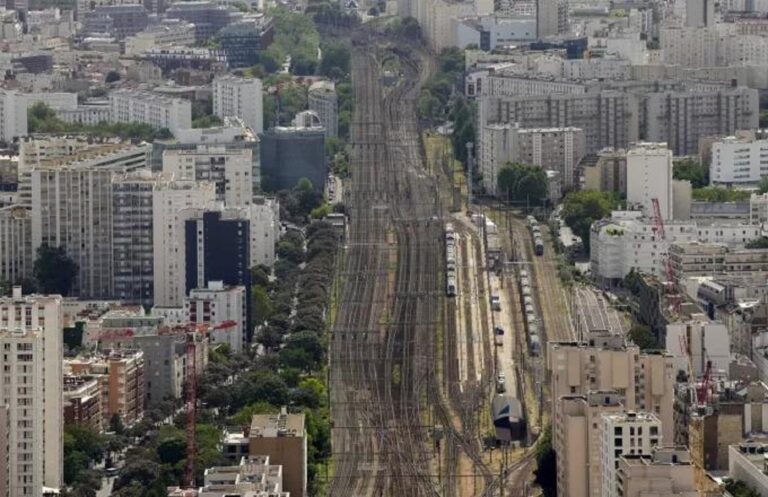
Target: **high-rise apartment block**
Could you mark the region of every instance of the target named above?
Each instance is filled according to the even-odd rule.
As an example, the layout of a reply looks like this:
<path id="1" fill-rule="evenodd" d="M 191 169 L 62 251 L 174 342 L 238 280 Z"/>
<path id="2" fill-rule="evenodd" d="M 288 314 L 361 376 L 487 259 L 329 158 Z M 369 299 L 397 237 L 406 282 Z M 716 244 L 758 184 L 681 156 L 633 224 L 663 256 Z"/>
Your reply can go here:
<path id="1" fill-rule="evenodd" d="M 204 208 L 213 204 L 216 198 L 215 184 L 208 182 L 181 181 L 163 182 L 153 193 L 153 229 L 154 301 L 155 305 L 170 307 L 181 307 L 188 292 L 184 277 L 186 271 L 184 237 L 184 222 L 194 208 Z"/>
<path id="2" fill-rule="evenodd" d="M 41 495 L 43 487 L 60 488 L 63 482 L 63 470 L 62 361 L 63 357 L 62 340 L 62 321 L 61 298 L 53 296 L 22 296 L 20 287 L 15 287 L 11 297 L 0 298 L 0 346 L 4 350 L 1 357 L 4 388 L 0 389 L 0 404 L 8 406 L 8 461 L 13 462 L 9 466 L 9 496 L 34 496 Z"/>
<path id="3" fill-rule="evenodd" d="M 90 376 L 84 376 L 64 375 L 63 404 L 63 415 L 65 424 L 85 426 L 97 431 L 101 431 L 104 425 L 102 406 L 102 390 L 99 380 Z"/>
<path id="4" fill-rule="evenodd" d="M 249 452 L 251 456 L 258 455 L 267 455 L 272 463 L 282 465 L 283 469 L 283 483 L 284 491 L 289 492 L 292 497 L 305 497 L 307 489 L 307 443 L 304 414 L 287 414 L 284 409 L 279 415 L 254 415 L 250 426 L 249 439 Z"/>
<path id="5" fill-rule="evenodd" d="M 576 128 L 521 128 L 514 124 L 489 124 L 483 130 L 478 151 L 478 162 L 480 171 L 483 177 L 483 184 L 490 193 L 503 196 L 506 192 L 499 192 L 497 186 L 498 173 L 507 162 L 517 162 L 538 166 L 544 169 L 558 171 L 561 175 L 563 186 L 568 189 L 574 187 L 574 169 L 586 152 L 585 134 L 583 130 Z"/>
<path id="6" fill-rule="evenodd" d="M 112 213 L 112 171 L 105 169 L 71 167 L 34 169 L 31 174 L 32 218 L 32 246 L 34 251 L 43 245 L 64 248 L 67 254 L 78 266 L 78 272 L 73 284 L 72 293 L 80 297 L 109 298 L 113 292 Z"/>
<path id="7" fill-rule="evenodd" d="M 325 129 L 326 137 L 336 137 L 338 134 L 338 100 L 335 85 L 332 81 L 320 81 L 311 85 L 308 91 L 308 106 L 310 111 L 314 111 L 318 116 L 321 124 Z"/>
<path id="8" fill-rule="evenodd" d="M 19 283 L 24 278 L 31 276 L 33 259 L 31 244 L 31 218 L 28 210 L 20 206 L 11 206 L 0 209 L 0 281 Z"/>
<path id="9" fill-rule="evenodd" d="M 753 185 L 757 184 L 763 176 L 768 176 L 768 139 L 757 139 L 754 135 L 748 136 L 731 136 L 717 140 L 712 145 L 712 151 L 710 165 L 710 177 L 712 183 L 728 186 Z"/>
<path id="10" fill-rule="evenodd" d="M 248 206 L 253 200 L 253 150 L 249 148 L 228 148 L 224 146 L 212 145 L 200 145 L 195 148 L 178 148 L 166 149 L 163 154 L 163 173 L 168 177 L 184 180 L 211 181 L 216 184 L 216 200 L 224 202 L 229 207 Z"/>
<path id="11" fill-rule="evenodd" d="M 221 118 L 230 117 L 239 117 L 256 133 L 263 133 L 263 110 L 262 81 L 256 78 L 243 78 L 230 75 L 224 75 L 215 77 L 213 84 L 213 113 Z"/>
<path id="12" fill-rule="evenodd" d="M 629 412 L 647 412 L 656 415 L 661 422 L 660 439 L 673 440 L 674 426 L 673 410 L 674 388 L 677 373 L 673 356 L 663 354 L 640 354 L 637 346 L 625 345 L 623 336 L 603 333 L 590 333 L 584 343 L 564 342 L 550 342 L 547 358 L 548 368 L 551 374 L 553 445 L 559 457 L 566 457 L 558 465 L 558 489 L 569 495 L 600 495 L 596 487 L 603 477 L 597 478 L 590 468 L 590 475 L 577 472 L 568 461 L 572 450 L 582 450 L 568 441 L 568 437 L 591 437 L 589 430 L 600 429 L 592 424 L 586 425 L 586 435 L 575 435 L 570 430 L 573 416 L 577 416 L 583 424 L 589 404 L 596 409 L 603 404 L 605 408 L 620 404 L 623 409 Z M 569 407 L 565 409 L 561 399 L 576 396 L 584 397 L 587 401 L 570 402 Z M 601 402 L 599 397 L 589 397 L 599 392 L 614 392 L 618 398 L 607 395 L 608 402 Z M 583 493 L 571 493 L 574 488 L 583 488 Z M 588 446 L 586 450 L 594 451 L 594 446 Z"/>
<path id="13" fill-rule="evenodd" d="M 166 128 L 175 134 L 178 130 L 192 128 L 191 117 L 191 103 L 187 100 L 162 96 L 158 94 L 145 91 L 124 89 L 114 91 L 109 94 L 110 106 L 110 118 L 112 122 L 122 122 L 127 123 L 136 122 L 148 124 L 157 129 Z"/>
<path id="14" fill-rule="evenodd" d="M 603 497 L 619 497 L 618 490 L 619 483 L 617 477 L 620 457 L 625 454 L 632 455 L 650 455 L 655 447 L 661 445 L 662 437 L 661 422 L 657 416 L 651 413 L 638 413 L 630 411 L 621 413 L 607 414 L 602 415 L 601 438 L 601 465 L 603 488 L 602 493 Z"/>
<path id="15" fill-rule="evenodd" d="M 640 208 L 649 218 L 654 216 L 653 200 L 657 199 L 662 219 L 668 220 L 673 218 L 673 199 L 672 184 L 673 174 L 672 153 L 664 143 L 640 143 L 634 145 L 627 153 L 627 201 L 631 208 Z"/>
<path id="16" fill-rule="evenodd" d="M 27 102 L 23 95 L 13 91 L 4 89 L 0 91 L 0 108 L 2 112 L 0 115 L 0 140 L 10 143 L 16 138 L 26 135 L 28 131 L 27 124 Z"/>

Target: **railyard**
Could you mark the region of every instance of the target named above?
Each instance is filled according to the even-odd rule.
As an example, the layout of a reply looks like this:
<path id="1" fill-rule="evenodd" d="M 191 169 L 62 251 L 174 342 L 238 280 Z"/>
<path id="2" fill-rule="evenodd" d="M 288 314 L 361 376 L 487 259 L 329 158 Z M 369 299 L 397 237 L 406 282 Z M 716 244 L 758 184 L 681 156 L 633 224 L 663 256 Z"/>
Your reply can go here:
<path id="1" fill-rule="evenodd" d="M 543 359 L 530 357 L 515 275 L 510 271 L 488 272 L 484 232 L 464 213 L 448 213 L 455 198 L 439 187 L 440 168 L 425 168 L 415 104 L 419 86 L 432 72 L 432 59 L 413 48 L 401 48 L 370 34 L 357 37 L 352 69 L 356 105 L 351 130 L 351 179 L 343 188 L 350 223 L 341 272 L 342 294 L 332 331 L 330 380 L 334 466 L 329 495 L 378 496 L 403 495 L 415 496 L 530 495 L 535 451 L 505 446 L 501 452 L 488 450 L 483 440 L 493 432 L 490 403 L 497 390 L 498 373 L 506 377 L 506 393 L 521 399 L 531 420 L 528 442 L 533 442 L 543 424 Z M 501 234 L 504 252 L 529 267 L 546 338 L 562 339 L 571 336 L 568 309 L 551 250 L 536 258 L 522 221 L 515 219 Z M 447 221 L 456 227 L 456 297 L 446 297 L 444 236 Z M 382 58 L 399 57 L 400 77 L 391 87 L 382 85 Z M 494 312 L 489 301 L 492 294 L 498 297 L 502 311 Z M 503 339 L 494 337 L 496 326 L 504 329 Z"/>

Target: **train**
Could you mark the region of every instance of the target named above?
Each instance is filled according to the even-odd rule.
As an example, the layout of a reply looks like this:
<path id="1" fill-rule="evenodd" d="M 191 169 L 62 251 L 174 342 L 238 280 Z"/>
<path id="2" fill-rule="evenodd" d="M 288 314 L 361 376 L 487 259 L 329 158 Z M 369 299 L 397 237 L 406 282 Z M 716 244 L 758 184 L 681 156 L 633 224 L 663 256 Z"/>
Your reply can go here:
<path id="1" fill-rule="evenodd" d="M 445 270 L 446 278 L 446 295 L 449 297 L 455 297 L 457 292 L 456 261 L 456 235 L 452 223 L 446 223 L 444 229 L 446 256 L 446 266 Z"/>
<path id="2" fill-rule="evenodd" d="M 534 250 L 536 256 L 542 256 L 544 252 L 544 246 L 541 229 L 536 218 L 532 216 L 528 216 L 526 219 L 526 223 L 530 230 L 533 238 L 533 242 Z"/>
<path id="3" fill-rule="evenodd" d="M 537 313 L 531 288 L 529 274 L 527 270 L 520 270 L 518 276 L 518 281 L 520 289 L 520 304 L 524 317 L 529 350 L 532 356 L 537 357 L 541 354 L 541 343 L 539 323 L 539 318 Z"/>

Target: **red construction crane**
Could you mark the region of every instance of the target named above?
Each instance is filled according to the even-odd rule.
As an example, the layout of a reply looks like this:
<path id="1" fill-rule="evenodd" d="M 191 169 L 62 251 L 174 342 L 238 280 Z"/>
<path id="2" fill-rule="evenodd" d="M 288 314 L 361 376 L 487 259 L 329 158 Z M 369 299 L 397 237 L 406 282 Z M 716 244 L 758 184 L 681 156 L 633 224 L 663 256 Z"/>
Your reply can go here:
<path id="1" fill-rule="evenodd" d="M 191 489 L 196 487 L 195 470 L 196 446 L 196 372 L 196 345 L 194 333 L 188 333 L 187 338 L 186 357 L 187 361 L 186 380 L 186 394 L 187 414 L 186 431 L 187 453 L 187 460 L 184 483 L 186 488 Z"/>
<path id="2" fill-rule="evenodd" d="M 712 369 L 712 361 L 708 359 L 702 381 L 698 388 L 697 394 L 697 398 L 699 405 L 704 405 L 708 403 L 710 394 L 710 388 Z"/>
<path id="3" fill-rule="evenodd" d="M 663 262 L 666 274 L 666 282 L 664 283 L 665 291 L 665 297 L 669 308 L 675 313 L 679 313 L 681 304 L 681 300 L 679 295 L 676 291 L 676 287 L 674 279 L 674 275 L 668 253 L 664 255 Z M 653 212 L 653 219 L 654 223 L 653 230 L 656 235 L 657 241 L 665 242 L 666 238 L 664 224 L 660 209 L 659 203 L 657 198 L 652 198 Z"/>

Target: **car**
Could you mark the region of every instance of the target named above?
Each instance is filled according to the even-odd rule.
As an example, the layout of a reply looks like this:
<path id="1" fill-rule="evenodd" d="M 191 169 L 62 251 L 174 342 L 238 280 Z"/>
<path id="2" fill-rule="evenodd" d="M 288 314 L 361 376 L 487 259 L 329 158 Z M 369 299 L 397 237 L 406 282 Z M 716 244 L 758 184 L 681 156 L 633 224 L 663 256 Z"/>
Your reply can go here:
<path id="1" fill-rule="evenodd" d="M 108 467 L 107 469 L 106 467 L 105 473 L 107 477 L 113 477 L 117 476 L 118 472 L 118 468 L 114 467 Z"/>
<path id="2" fill-rule="evenodd" d="M 501 336 L 504 335 L 504 329 L 501 327 L 500 326 L 496 326 L 494 329 L 494 334 L 497 335 Z"/>
<path id="3" fill-rule="evenodd" d="M 501 310 L 501 306 L 500 299 L 498 295 L 492 295 L 491 298 L 491 306 L 492 310 L 496 311 L 500 311 Z"/>

